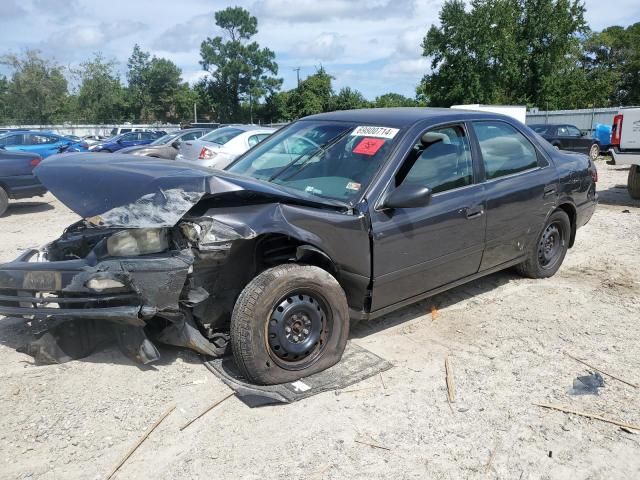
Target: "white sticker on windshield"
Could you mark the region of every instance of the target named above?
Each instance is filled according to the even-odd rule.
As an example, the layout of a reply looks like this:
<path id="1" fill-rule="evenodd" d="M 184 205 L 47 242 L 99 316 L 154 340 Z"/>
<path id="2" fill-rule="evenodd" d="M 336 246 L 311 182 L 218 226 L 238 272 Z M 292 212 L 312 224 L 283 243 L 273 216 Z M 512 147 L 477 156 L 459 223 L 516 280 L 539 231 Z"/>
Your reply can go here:
<path id="1" fill-rule="evenodd" d="M 393 139 L 399 131 L 399 129 L 386 127 L 370 126 L 357 126 L 351 134 L 351 136 L 364 136 L 382 138 L 389 139 Z"/>

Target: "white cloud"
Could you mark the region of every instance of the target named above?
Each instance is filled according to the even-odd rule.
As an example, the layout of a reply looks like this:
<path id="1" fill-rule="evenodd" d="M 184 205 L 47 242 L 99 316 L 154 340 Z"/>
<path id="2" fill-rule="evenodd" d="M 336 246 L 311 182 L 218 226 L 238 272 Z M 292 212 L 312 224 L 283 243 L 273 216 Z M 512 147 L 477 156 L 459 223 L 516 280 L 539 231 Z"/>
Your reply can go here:
<path id="1" fill-rule="evenodd" d="M 343 55 L 345 48 L 344 36 L 338 34 L 333 32 L 324 32 L 313 39 L 303 43 L 298 48 L 298 52 L 302 55 L 307 57 L 311 60 L 329 61 L 338 59 Z"/>
<path id="2" fill-rule="evenodd" d="M 397 60 L 392 59 L 388 61 L 383 70 L 383 74 L 387 77 L 400 77 L 409 76 L 418 77 L 418 79 L 428 71 L 430 66 L 428 59 L 421 57 L 422 58 Z"/>
<path id="3" fill-rule="evenodd" d="M 311 23 L 318 23 L 333 19 L 340 18 L 368 19 L 375 18 L 383 21 L 388 18 L 399 16 L 408 16 L 412 14 L 414 9 L 414 0 L 280 0 L 260 0 L 252 5 L 251 11 L 260 18 L 275 18 L 288 21 L 299 21 Z"/>

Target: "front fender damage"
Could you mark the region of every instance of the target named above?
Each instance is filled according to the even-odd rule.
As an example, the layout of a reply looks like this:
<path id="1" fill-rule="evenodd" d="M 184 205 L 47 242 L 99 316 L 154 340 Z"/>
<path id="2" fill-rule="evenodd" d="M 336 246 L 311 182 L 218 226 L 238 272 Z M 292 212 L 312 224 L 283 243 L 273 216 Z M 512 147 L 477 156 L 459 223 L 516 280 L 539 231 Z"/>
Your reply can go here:
<path id="1" fill-rule="evenodd" d="M 80 269 L 61 290 L 65 296 L 89 295 L 92 291 L 86 286 L 91 279 L 114 280 L 124 285 L 123 289 L 131 297 L 137 299 L 137 306 L 117 306 L 105 305 L 100 318 L 81 318 L 83 310 L 78 309 L 78 315 L 51 315 L 46 318 L 47 328 L 18 350 L 32 356 L 37 364 L 61 363 L 85 357 L 108 345 L 117 344 L 125 355 L 136 363 L 146 364 L 159 360 L 160 354 L 154 342 L 188 348 L 204 355 L 215 357 L 225 353 L 228 338 L 219 335 L 211 341 L 203 336 L 189 310 L 208 299 L 209 295 L 202 287 L 193 287 L 188 278 L 193 269 L 194 255 L 190 248 L 161 257 L 119 260 L 111 259 Z"/>

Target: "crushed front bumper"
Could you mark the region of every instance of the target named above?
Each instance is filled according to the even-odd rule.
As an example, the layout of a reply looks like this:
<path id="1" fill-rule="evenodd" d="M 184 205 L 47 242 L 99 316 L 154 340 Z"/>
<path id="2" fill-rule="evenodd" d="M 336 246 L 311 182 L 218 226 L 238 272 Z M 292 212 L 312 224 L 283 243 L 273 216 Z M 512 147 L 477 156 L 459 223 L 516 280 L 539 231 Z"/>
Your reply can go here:
<path id="1" fill-rule="evenodd" d="M 178 251 L 141 257 L 99 260 L 92 258 L 47 262 L 33 261 L 38 255 L 38 250 L 29 250 L 12 262 L 0 265 L 0 315 L 33 318 L 51 318 L 70 319 L 77 318 L 105 320 L 136 326 L 144 326 L 148 320 L 163 311 L 171 313 L 179 312 L 180 296 L 193 261 L 193 256 L 190 251 Z M 104 290 L 90 289 L 86 284 L 92 279 L 113 279 L 123 287 Z"/>

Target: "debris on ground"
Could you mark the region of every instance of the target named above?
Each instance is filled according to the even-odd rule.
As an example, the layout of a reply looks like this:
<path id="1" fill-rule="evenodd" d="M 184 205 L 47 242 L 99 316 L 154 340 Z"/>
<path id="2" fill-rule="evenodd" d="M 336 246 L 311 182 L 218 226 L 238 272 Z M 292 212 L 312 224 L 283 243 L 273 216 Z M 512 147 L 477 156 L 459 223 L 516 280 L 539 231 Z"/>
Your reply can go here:
<path id="1" fill-rule="evenodd" d="M 572 395 L 599 395 L 599 388 L 604 387 L 604 378 L 597 372 L 595 372 L 585 376 L 580 376 L 574 379 L 572 388 L 569 393 Z"/>
<path id="2" fill-rule="evenodd" d="M 586 362 L 566 352 L 565 351 L 565 355 L 582 364 L 600 373 L 618 381 L 635 388 L 638 388 L 638 385 L 630 382 L 619 377 L 609 373 Z"/>
<path id="3" fill-rule="evenodd" d="M 557 405 L 537 403 L 533 403 L 533 405 L 548 409 L 550 409 L 594 419 L 626 428 L 640 431 L 640 425 L 629 424 L 627 423 L 612 419 L 608 419 L 599 415 L 580 411 Z"/>
<path id="4" fill-rule="evenodd" d="M 214 409 L 214 408 L 222 403 L 230 397 L 236 394 L 235 392 L 231 392 L 219 400 L 218 400 L 211 405 L 194 418 L 179 428 L 181 432 L 197 420 L 204 416 L 205 414 Z"/>
<path id="5" fill-rule="evenodd" d="M 172 413 L 175 408 L 175 405 L 171 405 L 163 414 L 143 435 L 134 445 L 127 453 L 111 472 L 107 477 L 107 480 L 111 479 L 116 473 L 139 447 L 160 424 L 167 417 Z"/>

